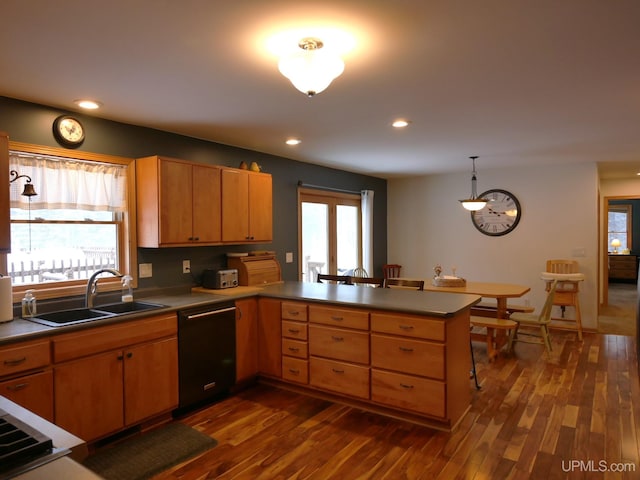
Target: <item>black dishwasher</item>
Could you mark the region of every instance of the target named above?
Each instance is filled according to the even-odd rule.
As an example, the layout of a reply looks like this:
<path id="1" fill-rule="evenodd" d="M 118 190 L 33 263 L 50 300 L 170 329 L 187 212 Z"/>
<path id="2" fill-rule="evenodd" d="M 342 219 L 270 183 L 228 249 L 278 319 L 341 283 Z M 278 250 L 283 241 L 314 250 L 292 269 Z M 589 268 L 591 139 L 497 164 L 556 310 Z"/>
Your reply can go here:
<path id="1" fill-rule="evenodd" d="M 232 301 L 218 304 L 199 307 L 178 312 L 179 384 L 179 411 L 185 410 L 205 404 L 225 395 L 234 384 L 236 375 L 235 326 L 235 306 Z"/>

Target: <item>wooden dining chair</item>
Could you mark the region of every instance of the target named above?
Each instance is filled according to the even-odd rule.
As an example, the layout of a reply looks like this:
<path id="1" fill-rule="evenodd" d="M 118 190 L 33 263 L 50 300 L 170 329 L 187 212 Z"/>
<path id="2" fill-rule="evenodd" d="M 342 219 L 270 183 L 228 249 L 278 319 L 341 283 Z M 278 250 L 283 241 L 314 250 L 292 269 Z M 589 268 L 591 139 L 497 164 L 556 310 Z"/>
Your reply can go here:
<path id="1" fill-rule="evenodd" d="M 546 300 L 542 309 L 539 314 L 515 312 L 510 316 L 509 320 L 516 322 L 516 326 L 509 338 L 508 349 L 511 353 L 513 349 L 513 343 L 518 342 L 544 344 L 549 355 L 552 349 L 549 328 L 549 324 L 551 320 L 551 314 L 558 281 L 549 282 L 549 289 Z M 539 333 L 528 331 L 521 331 L 520 326 L 539 328 Z"/>
<path id="2" fill-rule="evenodd" d="M 379 288 L 382 288 L 384 285 L 384 278 L 368 277 L 351 277 L 349 283 L 353 285 L 361 285 Z"/>
<path id="3" fill-rule="evenodd" d="M 388 278 L 396 278 L 400 276 L 401 266 L 402 265 L 394 264 L 386 264 L 382 266 L 383 270 L 383 276 L 385 279 Z"/>
<path id="4" fill-rule="evenodd" d="M 351 277 L 349 276 L 325 274 L 320 274 L 320 272 L 317 276 L 317 283 L 321 283 L 344 284 L 350 284 Z"/>
<path id="5" fill-rule="evenodd" d="M 388 278 L 384 280 L 384 284 L 385 288 L 396 288 L 413 289 L 421 291 L 425 290 L 424 289 L 424 280 L 416 280 L 404 279 L 392 278 Z"/>

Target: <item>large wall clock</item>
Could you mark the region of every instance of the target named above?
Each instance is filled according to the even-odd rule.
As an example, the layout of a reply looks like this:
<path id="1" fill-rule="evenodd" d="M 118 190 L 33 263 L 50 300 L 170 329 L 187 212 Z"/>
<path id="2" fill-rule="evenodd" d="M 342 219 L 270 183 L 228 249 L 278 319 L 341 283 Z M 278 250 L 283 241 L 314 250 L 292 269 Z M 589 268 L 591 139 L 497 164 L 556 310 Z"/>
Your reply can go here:
<path id="1" fill-rule="evenodd" d="M 505 190 L 499 189 L 492 189 L 486 191 L 479 196 L 488 200 L 484 208 L 471 212 L 471 219 L 474 226 L 481 232 L 486 235 L 493 236 L 500 236 L 505 235 L 514 230 L 520 221 L 522 212 L 520 204 L 517 198 L 511 193 Z"/>

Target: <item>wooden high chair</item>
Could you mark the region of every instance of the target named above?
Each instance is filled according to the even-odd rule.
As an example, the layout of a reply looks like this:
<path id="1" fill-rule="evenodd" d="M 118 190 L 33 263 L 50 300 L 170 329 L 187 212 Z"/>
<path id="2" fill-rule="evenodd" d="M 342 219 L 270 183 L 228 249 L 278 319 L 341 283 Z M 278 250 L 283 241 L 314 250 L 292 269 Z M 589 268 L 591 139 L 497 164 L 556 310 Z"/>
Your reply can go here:
<path id="1" fill-rule="evenodd" d="M 550 317 L 556 323 L 549 326 L 558 328 L 577 331 L 579 340 L 582 340 L 582 333 L 581 314 L 579 300 L 579 284 L 583 277 L 579 278 L 579 265 L 577 261 L 571 260 L 553 259 L 546 262 L 546 272 L 559 275 L 557 286 L 553 301 L 553 306 L 560 306 L 561 310 L 561 317 Z M 573 307 L 575 310 L 575 319 L 570 319 L 565 318 L 565 313 L 566 307 Z M 546 280 L 546 291 L 549 292 L 551 288 L 551 282 Z M 562 279 L 561 275 L 567 275 L 567 279 Z"/>

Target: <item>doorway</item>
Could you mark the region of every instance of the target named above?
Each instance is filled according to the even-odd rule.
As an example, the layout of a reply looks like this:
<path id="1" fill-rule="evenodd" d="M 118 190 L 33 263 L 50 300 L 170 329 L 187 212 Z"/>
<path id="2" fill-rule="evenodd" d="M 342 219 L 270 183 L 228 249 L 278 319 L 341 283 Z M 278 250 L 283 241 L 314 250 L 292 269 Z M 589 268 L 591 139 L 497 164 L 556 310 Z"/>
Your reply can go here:
<path id="1" fill-rule="evenodd" d="M 634 236 L 634 231 L 640 230 L 640 198 L 634 197 L 606 197 L 604 204 L 606 206 L 603 237 L 603 302 L 600 308 L 598 319 L 598 330 L 603 333 L 626 335 L 636 335 L 636 314 L 638 295 L 637 285 L 638 279 L 638 260 L 640 256 L 640 248 L 635 246 L 640 242 L 640 234 Z"/>
<path id="2" fill-rule="evenodd" d="M 362 236 L 361 205 L 361 197 L 358 195 L 299 189 L 299 226 L 300 260 L 299 279 L 303 282 L 315 282 L 318 273 L 338 275 L 352 275 L 355 268 L 362 264 L 361 240 Z"/>

